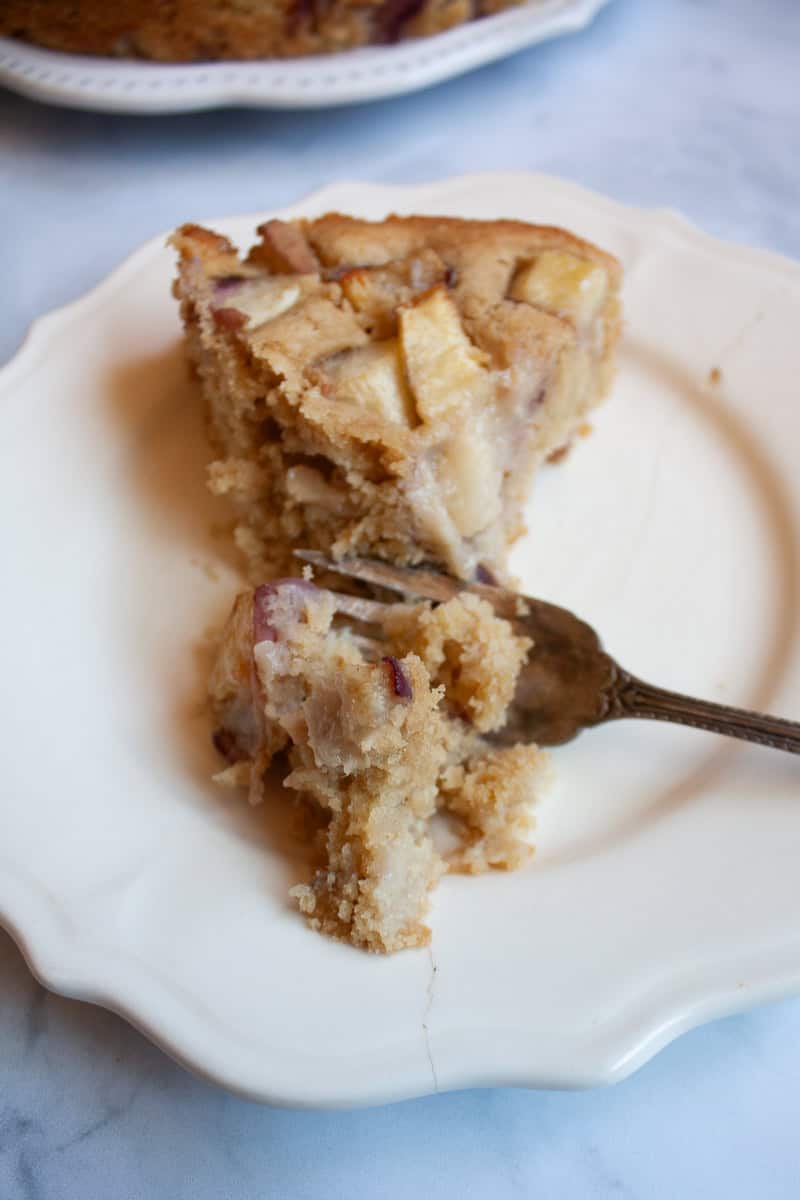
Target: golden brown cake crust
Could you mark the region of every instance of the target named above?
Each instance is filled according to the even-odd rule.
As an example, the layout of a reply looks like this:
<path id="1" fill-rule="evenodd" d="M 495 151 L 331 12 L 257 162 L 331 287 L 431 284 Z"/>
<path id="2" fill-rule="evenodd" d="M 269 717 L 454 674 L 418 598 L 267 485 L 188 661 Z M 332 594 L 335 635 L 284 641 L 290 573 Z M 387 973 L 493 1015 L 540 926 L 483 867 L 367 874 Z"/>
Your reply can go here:
<path id="1" fill-rule="evenodd" d="M 477 262 L 482 264 L 481 276 L 486 281 L 483 290 L 489 291 L 486 273 L 492 261 L 505 263 L 511 256 L 519 258 L 546 249 L 563 250 L 598 263 L 609 273 L 613 287 L 621 283 L 621 266 L 616 258 L 591 243 L 560 227 L 532 224 L 511 219 L 487 220 L 419 215 L 404 216 L 392 213 L 378 223 L 335 212 L 331 212 L 313 220 L 302 220 L 297 222 L 324 264 L 334 265 L 344 262 L 362 262 L 366 265 L 374 265 L 407 256 L 427 246 L 440 251 L 449 259 L 461 259 L 470 266 Z"/>
<path id="2" fill-rule="evenodd" d="M 373 43 L 384 43 L 407 37 L 424 37 L 516 4 L 522 0 L 334 0 L 325 4 L 307 0 L 125 0 L 125 4 L 102 0 L 6 0 L 0 7 L 0 33 L 58 50 L 93 55 L 128 57 L 180 62 L 291 57 L 334 52 Z"/>

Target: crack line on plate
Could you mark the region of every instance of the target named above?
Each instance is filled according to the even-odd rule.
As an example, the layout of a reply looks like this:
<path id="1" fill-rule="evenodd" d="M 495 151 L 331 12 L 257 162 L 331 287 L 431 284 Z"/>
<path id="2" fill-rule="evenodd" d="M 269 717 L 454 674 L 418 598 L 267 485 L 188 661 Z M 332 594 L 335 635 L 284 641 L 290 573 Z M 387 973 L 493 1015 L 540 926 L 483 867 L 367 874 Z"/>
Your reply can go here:
<path id="1" fill-rule="evenodd" d="M 433 1084 L 433 1090 L 436 1095 L 439 1091 L 439 1084 L 431 1048 L 428 1022 L 434 1001 L 434 988 L 438 969 L 434 960 L 430 945 L 427 949 L 430 967 L 430 972 L 426 992 L 426 1004 L 422 1016 L 421 1024 L 427 1057 L 429 1062 Z"/>

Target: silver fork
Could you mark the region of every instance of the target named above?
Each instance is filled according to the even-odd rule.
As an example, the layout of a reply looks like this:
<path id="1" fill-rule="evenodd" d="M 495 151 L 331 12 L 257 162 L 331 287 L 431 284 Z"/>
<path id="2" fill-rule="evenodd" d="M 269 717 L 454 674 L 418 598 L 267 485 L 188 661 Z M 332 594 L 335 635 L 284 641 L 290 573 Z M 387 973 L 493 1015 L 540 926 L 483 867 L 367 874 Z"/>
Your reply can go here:
<path id="1" fill-rule="evenodd" d="M 495 738 L 505 743 L 532 741 L 544 746 L 566 743 L 584 729 L 621 718 L 645 718 L 677 723 L 800 754 L 800 723 L 686 696 L 646 683 L 623 669 L 605 652 L 594 629 L 565 608 L 485 584 L 467 584 L 427 569 L 393 567 L 378 560 L 352 557 L 336 562 L 313 550 L 298 550 L 295 557 L 320 569 L 333 572 L 410 597 L 443 602 L 466 590 L 487 599 L 497 614 L 512 621 L 519 632 L 531 638 L 535 646 L 522 671 L 509 722 Z M 370 600 L 353 605 L 353 615 L 369 616 Z"/>

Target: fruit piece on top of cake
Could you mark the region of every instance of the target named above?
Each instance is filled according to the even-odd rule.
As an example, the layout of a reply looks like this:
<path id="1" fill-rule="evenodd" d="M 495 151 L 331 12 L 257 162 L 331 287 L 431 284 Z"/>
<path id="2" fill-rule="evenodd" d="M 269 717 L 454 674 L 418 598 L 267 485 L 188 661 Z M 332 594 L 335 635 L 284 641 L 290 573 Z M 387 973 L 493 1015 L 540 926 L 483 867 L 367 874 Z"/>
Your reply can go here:
<path id="1" fill-rule="evenodd" d="M 374 952 L 390 952 L 427 943 L 431 934 L 425 923 L 429 892 L 446 868 L 474 872 L 519 866 L 531 854 L 532 807 L 548 776 L 547 756 L 533 746 L 493 747 L 490 734 L 504 725 L 519 671 L 531 645 L 482 598 L 467 592 L 444 604 L 383 604 L 326 591 L 302 579 L 282 579 L 239 595 L 222 635 L 209 691 L 217 730 L 214 742 L 231 764 L 217 777 L 224 783 L 249 787 L 254 803 L 263 797 L 264 773 L 274 760 L 284 765 L 283 787 L 308 803 L 318 828 L 319 860 L 311 880 L 292 889 L 293 899 L 314 929 Z M 459 845 L 445 861 L 434 846 L 429 825 L 438 808 L 450 814 L 459 832 Z"/>
<path id="2" fill-rule="evenodd" d="M 433 563 L 466 580 L 481 577 L 481 567 L 502 578 L 509 544 L 524 530 L 522 509 L 537 465 L 568 442 L 608 388 L 620 323 L 618 297 L 620 269 L 615 259 L 564 231 L 517 222 L 394 216 L 376 223 L 330 213 L 315 220 L 269 221 L 259 227 L 259 239 L 243 259 L 226 238 L 194 225 L 185 225 L 171 238 L 180 258 L 176 286 L 190 355 L 205 395 L 217 458 L 210 468 L 211 488 L 232 498 L 240 515 L 236 538 L 250 562 L 254 581 L 291 571 L 291 547 L 305 545 L 338 557 L 356 552 L 402 564 Z"/>

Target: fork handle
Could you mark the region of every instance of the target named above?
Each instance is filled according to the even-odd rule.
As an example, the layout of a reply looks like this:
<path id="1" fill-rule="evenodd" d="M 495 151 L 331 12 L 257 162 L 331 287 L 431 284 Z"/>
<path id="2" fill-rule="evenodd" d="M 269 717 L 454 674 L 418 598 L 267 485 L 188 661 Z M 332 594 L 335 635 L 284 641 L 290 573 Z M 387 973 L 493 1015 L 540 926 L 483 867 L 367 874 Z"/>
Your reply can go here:
<path id="1" fill-rule="evenodd" d="M 686 725 L 794 753 L 800 755 L 800 723 L 764 714 L 701 700 L 651 685 L 619 669 L 608 695 L 608 707 L 603 719 L 642 718 L 659 720 Z"/>

